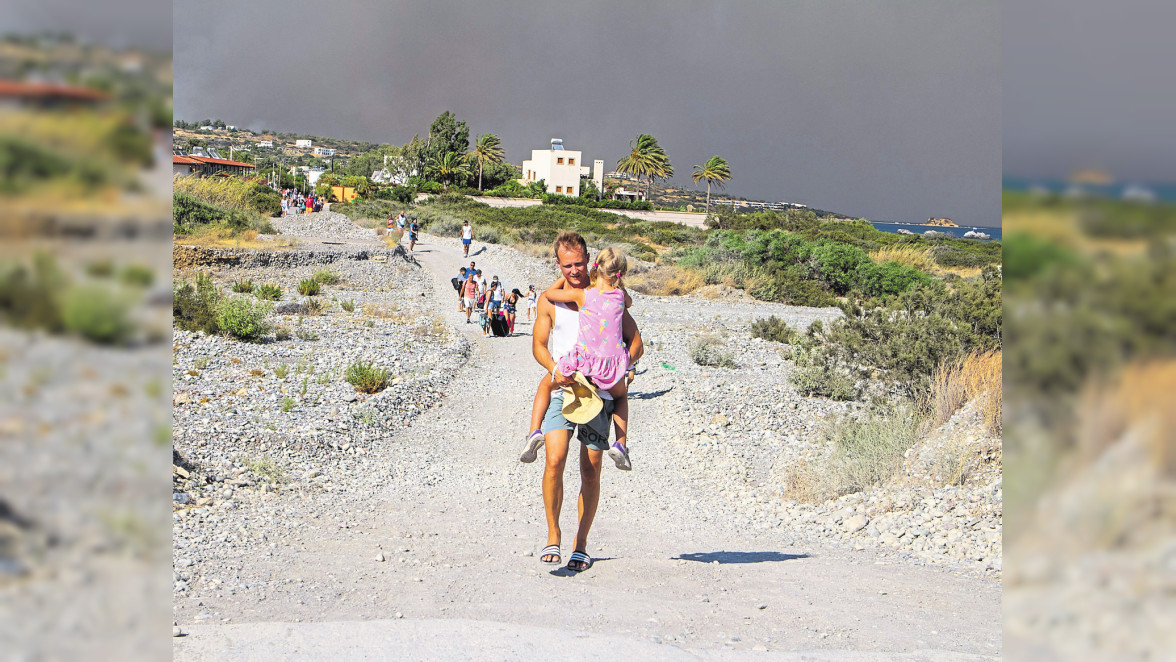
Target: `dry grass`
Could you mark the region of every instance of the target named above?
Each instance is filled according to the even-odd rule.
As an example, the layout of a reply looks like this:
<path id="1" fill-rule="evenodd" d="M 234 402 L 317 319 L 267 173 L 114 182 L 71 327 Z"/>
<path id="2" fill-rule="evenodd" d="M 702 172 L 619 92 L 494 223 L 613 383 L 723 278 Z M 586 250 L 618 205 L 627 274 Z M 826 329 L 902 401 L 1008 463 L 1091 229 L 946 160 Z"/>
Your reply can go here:
<path id="1" fill-rule="evenodd" d="M 930 403 L 931 415 L 928 422 L 933 427 L 937 427 L 948 421 L 955 412 L 973 400 L 979 398 L 979 408 L 984 424 L 995 434 L 1000 434 L 1002 427 L 1002 402 L 1003 394 L 1002 351 L 975 352 L 955 361 L 942 363 L 933 377 L 932 391 Z"/>
<path id="2" fill-rule="evenodd" d="M 706 284 L 702 276 L 694 271 L 674 266 L 657 266 L 648 270 L 637 273 L 631 272 L 625 279 L 625 284 L 634 291 L 653 296 L 679 296 L 688 294 L 702 287 Z"/>
<path id="3" fill-rule="evenodd" d="M 522 253 L 531 257 L 550 260 L 554 260 L 551 244 L 521 243 L 516 243 L 511 246 Z"/>
<path id="4" fill-rule="evenodd" d="M 1088 388 L 1083 395 L 1082 418 L 1078 429 L 1080 446 L 1084 455 L 1093 457 L 1118 440 L 1130 429 L 1143 427 L 1150 457 L 1156 468 L 1169 478 L 1176 478 L 1176 409 L 1171 405 L 1172 393 L 1176 391 L 1176 360 L 1131 364 L 1125 369 L 1117 382 L 1109 386 Z"/>
<path id="5" fill-rule="evenodd" d="M 928 248 L 924 247 L 894 245 L 883 247 L 868 254 L 876 264 L 882 264 L 886 262 L 896 262 L 903 266 L 930 273 L 938 268 L 931 256 Z"/>
<path id="6" fill-rule="evenodd" d="M 222 226 L 207 226 L 198 229 L 192 234 L 177 238 L 176 243 L 189 246 L 199 246 L 211 248 L 242 248 L 256 250 L 287 250 L 297 247 L 297 239 L 279 236 L 269 239 L 258 239 L 258 234 L 256 230 L 247 230 L 236 237 L 232 236 L 232 230 Z"/>
<path id="7" fill-rule="evenodd" d="M 363 311 L 366 315 L 392 321 L 398 324 L 410 324 L 420 315 L 415 312 L 403 310 L 395 304 L 388 303 L 378 304 L 374 303 L 364 304 Z"/>

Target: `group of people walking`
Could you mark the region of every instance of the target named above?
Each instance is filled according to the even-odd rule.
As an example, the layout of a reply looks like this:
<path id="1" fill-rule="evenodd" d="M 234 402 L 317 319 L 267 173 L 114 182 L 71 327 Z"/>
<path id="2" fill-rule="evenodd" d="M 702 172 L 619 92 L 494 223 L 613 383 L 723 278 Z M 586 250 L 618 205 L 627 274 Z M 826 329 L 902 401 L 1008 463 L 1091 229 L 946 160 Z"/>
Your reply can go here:
<path id="1" fill-rule="evenodd" d="M 389 214 L 387 221 L 387 229 L 391 232 L 394 228 L 400 231 L 402 237 L 407 232 L 409 243 L 409 253 L 414 252 L 419 236 L 420 227 L 415 216 L 410 220 L 402 209 L 397 217 Z"/>
<path id="2" fill-rule="evenodd" d="M 534 285 L 529 285 L 526 295 L 517 288 L 509 288 L 495 274 L 488 282 L 481 269 L 476 268 L 476 262 L 471 261 L 469 267 L 460 267 L 459 274 L 452 279 L 452 283 L 457 293 L 459 312 L 466 313 L 466 324 L 475 323 L 472 318 L 475 311 L 479 313 L 478 322 L 482 327 L 484 337 L 491 335 L 493 326 L 497 318 L 501 315 L 501 321 L 505 326 L 505 335 L 513 336 L 518 308 L 525 306 L 528 322 L 536 309 L 538 296 Z"/>
<path id="3" fill-rule="evenodd" d="M 323 208 L 324 202 L 321 198 L 312 193 L 309 195 L 304 195 L 295 189 L 282 189 L 282 195 L 281 204 L 283 217 L 292 214 L 306 213 L 308 209 L 313 212 L 320 212 Z"/>

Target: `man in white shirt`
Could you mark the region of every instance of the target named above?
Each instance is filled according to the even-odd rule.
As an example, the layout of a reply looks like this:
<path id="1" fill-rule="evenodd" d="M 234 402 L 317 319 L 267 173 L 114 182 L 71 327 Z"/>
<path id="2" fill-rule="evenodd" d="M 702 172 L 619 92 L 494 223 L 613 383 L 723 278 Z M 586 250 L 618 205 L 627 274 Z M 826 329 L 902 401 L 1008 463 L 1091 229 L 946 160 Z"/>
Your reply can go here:
<path id="1" fill-rule="evenodd" d="M 602 459 L 609 446 L 613 403 L 607 391 L 599 391 L 604 403 L 601 413 L 590 423 L 578 426 L 577 437 L 581 442 L 580 451 L 581 484 L 580 503 L 582 507 L 573 549 L 567 568 L 575 572 L 587 570 L 593 561 L 586 551 L 587 539 L 599 502 Z M 563 477 L 572 430 L 577 427 L 562 416 L 563 392 L 555 389 L 541 429 L 544 434 L 546 460 L 543 481 L 543 496 L 548 525 L 548 544 L 541 553 L 541 562 L 557 564 L 560 560 L 561 533 L 559 519 L 563 498 Z M 555 304 L 540 295 L 536 320 L 533 329 L 532 355 L 550 373 L 561 356 L 572 348 L 578 336 L 579 322 L 575 304 Z M 589 255 L 585 241 L 579 233 L 569 230 L 560 234 L 555 243 L 557 265 L 567 282 L 574 287 L 585 288 L 590 284 L 588 276 Z M 626 310 L 623 319 L 623 333 L 633 363 L 643 355 L 643 345 L 635 322 Z M 572 377 L 556 374 L 552 381 L 553 389 L 572 384 Z"/>

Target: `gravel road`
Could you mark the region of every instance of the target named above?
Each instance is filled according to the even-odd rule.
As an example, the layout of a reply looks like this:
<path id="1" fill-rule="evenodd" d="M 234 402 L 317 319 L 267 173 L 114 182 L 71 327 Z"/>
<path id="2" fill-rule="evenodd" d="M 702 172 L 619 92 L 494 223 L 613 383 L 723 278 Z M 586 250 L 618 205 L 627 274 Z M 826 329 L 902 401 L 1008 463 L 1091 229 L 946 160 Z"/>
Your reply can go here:
<path id="1" fill-rule="evenodd" d="M 749 338 L 749 322 L 773 314 L 797 328 L 841 315 L 836 309 L 794 308 L 723 295 L 670 298 L 636 296 L 633 310 L 648 349 L 633 389 L 630 435 L 634 471 L 604 470 L 601 504 L 588 549 L 596 564 L 579 576 L 538 562 L 546 532 L 541 496 L 542 465 L 517 462 L 540 369 L 530 355 L 530 325 L 521 309 L 514 338 L 486 338 L 458 312 L 449 279 L 465 263 L 458 241 L 424 234 L 413 255 L 366 238 L 339 215 L 309 214 L 278 229 L 299 236 L 298 249 L 313 253 L 321 242 L 346 240 L 360 254 L 292 267 L 225 266 L 212 274 L 219 284 L 247 278 L 281 284 L 287 303 L 296 282 L 325 267 L 342 277 L 319 297 L 336 300 L 323 315 L 283 317 L 302 336 L 256 345 L 176 331 L 174 352 L 174 616 L 183 635 L 173 640 L 175 659 L 322 659 L 325 649 L 350 658 L 443 659 L 422 633 L 449 630 L 452 650 L 484 650 L 501 659 L 534 658 L 580 645 L 634 651 L 649 659 L 726 659 L 756 651 L 767 659 L 868 659 L 991 659 L 1001 654 L 999 512 L 989 495 L 1000 485 L 891 494 L 885 510 L 868 493 L 812 507 L 780 497 L 780 472 L 813 445 L 824 420 L 854 406 L 798 396 L 787 380 L 791 365 L 773 344 Z M 503 246 L 478 246 L 470 259 L 511 287 L 546 286 L 557 273 L 548 263 Z M 357 394 L 340 377 L 344 366 L 363 358 L 390 369 L 394 384 L 374 397 Z M 689 360 L 690 344 L 703 332 L 716 334 L 738 368 L 703 368 Z M 563 518 L 565 563 L 576 518 L 572 499 L 580 479 L 571 454 Z"/>

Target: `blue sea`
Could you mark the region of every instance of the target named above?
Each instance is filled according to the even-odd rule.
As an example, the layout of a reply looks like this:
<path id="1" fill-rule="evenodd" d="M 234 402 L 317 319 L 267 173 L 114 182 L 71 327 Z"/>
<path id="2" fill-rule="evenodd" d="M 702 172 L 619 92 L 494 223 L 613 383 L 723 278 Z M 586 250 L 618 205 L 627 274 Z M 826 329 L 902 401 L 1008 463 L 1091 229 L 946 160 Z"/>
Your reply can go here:
<path id="1" fill-rule="evenodd" d="M 1171 183 L 1141 182 L 1130 182 L 1114 183 L 1102 186 L 1086 184 L 1077 186 L 1066 181 L 1054 179 L 1012 177 L 1005 176 L 1002 180 L 1003 189 L 1023 192 L 1030 191 L 1041 191 L 1061 195 L 1069 192 L 1080 191 L 1090 195 L 1109 198 L 1139 197 L 1140 196 L 1149 197 L 1158 202 L 1176 203 L 1176 184 Z"/>
<path id="2" fill-rule="evenodd" d="M 871 222 L 874 228 L 882 231 L 895 233 L 900 229 L 904 229 L 916 234 L 921 235 L 928 230 L 932 230 L 949 234 L 962 238 L 963 234 L 973 229 L 990 235 L 991 239 L 998 241 L 1002 238 L 1001 227 L 951 227 L 931 226 L 919 224 L 911 224 L 880 222 Z"/>

